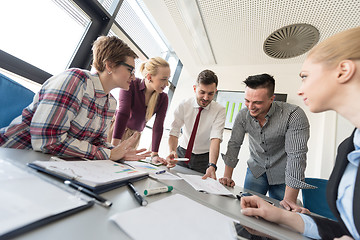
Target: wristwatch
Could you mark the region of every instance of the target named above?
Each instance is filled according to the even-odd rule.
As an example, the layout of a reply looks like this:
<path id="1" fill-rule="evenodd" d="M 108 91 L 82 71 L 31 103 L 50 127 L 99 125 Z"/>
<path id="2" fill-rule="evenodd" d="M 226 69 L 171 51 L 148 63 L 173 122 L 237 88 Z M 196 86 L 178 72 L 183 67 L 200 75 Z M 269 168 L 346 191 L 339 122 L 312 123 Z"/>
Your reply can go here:
<path id="1" fill-rule="evenodd" d="M 213 168 L 214 166 L 216 172 L 217 168 L 216 164 L 212 163 L 208 163 L 208 167 L 212 166 Z"/>

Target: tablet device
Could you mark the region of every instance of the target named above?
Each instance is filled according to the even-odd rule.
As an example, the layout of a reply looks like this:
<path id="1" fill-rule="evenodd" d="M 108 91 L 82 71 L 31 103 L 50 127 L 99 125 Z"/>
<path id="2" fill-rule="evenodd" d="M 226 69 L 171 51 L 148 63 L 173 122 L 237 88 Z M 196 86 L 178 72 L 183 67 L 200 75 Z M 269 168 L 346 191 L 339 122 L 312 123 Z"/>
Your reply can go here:
<path id="1" fill-rule="evenodd" d="M 237 222 L 233 222 L 233 225 L 234 233 L 236 237 L 236 239 L 245 240 L 277 240 L 277 238 L 272 237 L 264 233 L 253 229 L 243 225 Z"/>

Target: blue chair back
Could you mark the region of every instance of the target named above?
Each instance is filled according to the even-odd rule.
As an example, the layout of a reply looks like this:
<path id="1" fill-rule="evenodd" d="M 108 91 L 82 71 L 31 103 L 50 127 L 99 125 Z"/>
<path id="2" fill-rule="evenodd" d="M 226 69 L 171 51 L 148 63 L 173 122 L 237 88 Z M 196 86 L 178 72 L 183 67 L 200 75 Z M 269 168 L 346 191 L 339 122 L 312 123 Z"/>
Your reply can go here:
<path id="1" fill-rule="evenodd" d="M 317 214 L 334 220 L 337 221 L 333 214 L 332 213 L 328 205 L 326 198 L 326 188 L 328 180 L 324 179 L 314 178 L 305 178 L 305 182 L 315 186 L 319 188 L 315 189 L 302 189 L 303 206 L 308 209 L 312 212 Z"/>
<path id="2" fill-rule="evenodd" d="M 11 79 L 4 75 L 0 73 L 0 128 L 8 126 L 12 120 L 21 114 L 23 109 L 31 103 L 35 94 L 30 90 Z"/>

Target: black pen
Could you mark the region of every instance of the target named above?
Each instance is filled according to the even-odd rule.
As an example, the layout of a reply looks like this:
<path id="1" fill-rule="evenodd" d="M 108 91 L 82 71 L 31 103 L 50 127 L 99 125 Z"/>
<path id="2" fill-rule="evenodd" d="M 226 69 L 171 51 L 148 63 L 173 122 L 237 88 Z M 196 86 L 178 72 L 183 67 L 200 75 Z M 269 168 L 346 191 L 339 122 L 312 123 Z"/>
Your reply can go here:
<path id="1" fill-rule="evenodd" d="M 104 198 L 94 193 L 89 190 L 78 185 L 68 180 L 67 180 L 63 182 L 67 185 L 68 185 L 73 188 L 93 198 L 100 204 L 105 207 L 110 207 L 112 204 L 113 203 Z"/>
<path id="2" fill-rule="evenodd" d="M 148 203 L 137 191 L 131 182 L 129 182 L 128 185 L 129 189 L 133 192 L 134 196 L 141 206 L 146 206 Z"/>

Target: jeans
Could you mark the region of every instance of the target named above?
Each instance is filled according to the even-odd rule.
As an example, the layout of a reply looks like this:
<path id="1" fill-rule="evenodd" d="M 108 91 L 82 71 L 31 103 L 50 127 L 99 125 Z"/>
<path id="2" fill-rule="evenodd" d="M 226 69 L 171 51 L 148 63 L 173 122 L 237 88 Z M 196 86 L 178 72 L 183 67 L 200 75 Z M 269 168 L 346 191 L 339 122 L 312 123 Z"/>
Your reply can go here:
<path id="1" fill-rule="evenodd" d="M 247 168 L 247 171 L 245 179 L 244 188 L 261 194 L 266 195 L 267 192 L 269 192 L 269 197 L 276 199 L 280 201 L 284 199 L 283 198 L 285 193 L 285 184 L 271 185 L 268 184 L 266 173 L 257 178 L 255 178 L 249 168 Z"/>

